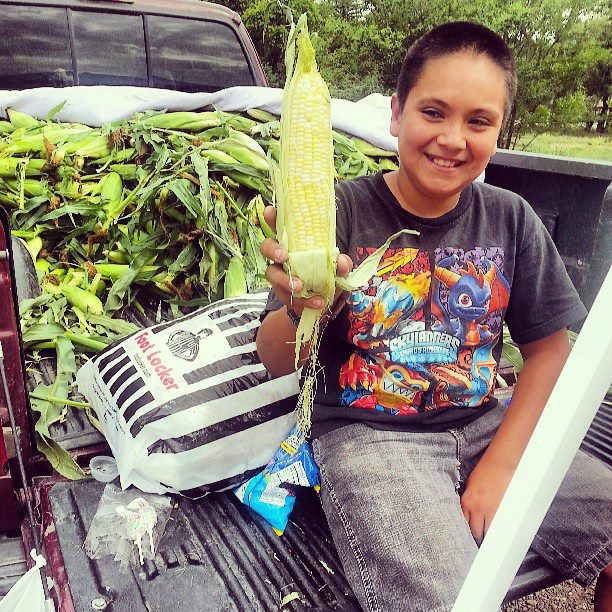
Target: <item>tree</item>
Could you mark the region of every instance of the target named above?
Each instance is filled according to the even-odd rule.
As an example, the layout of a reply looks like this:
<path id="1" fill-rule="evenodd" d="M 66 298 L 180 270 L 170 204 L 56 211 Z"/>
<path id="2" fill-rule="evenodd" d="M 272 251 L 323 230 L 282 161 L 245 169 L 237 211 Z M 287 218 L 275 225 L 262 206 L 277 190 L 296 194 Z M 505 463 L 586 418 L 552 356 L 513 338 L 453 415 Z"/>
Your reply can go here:
<path id="1" fill-rule="evenodd" d="M 241 13 L 254 41 L 270 83 L 280 87 L 284 82 L 284 49 L 288 32 L 287 7 L 295 17 L 307 11 L 310 31 L 318 34 L 314 42 L 320 69 L 333 95 L 354 100 L 374 91 L 387 94 L 392 93 L 407 48 L 422 34 L 436 25 L 454 20 L 469 20 L 488 26 L 502 36 L 514 52 L 519 78 L 519 92 L 508 122 L 500 136 L 499 146 L 513 148 L 523 135 L 586 123 L 589 105 L 597 109 L 593 119 L 598 131 L 604 131 L 609 110 L 611 85 L 610 66 L 612 55 L 610 36 L 610 6 L 604 0 L 288 0 L 283 5 L 277 0 L 229 0 L 226 4 Z"/>
<path id="2" fill-rule="evenodd" d="M 584 50 L 587 67 L 584 85 L 586 93 L 590 98 L 590 105 L 593 111 L 587 119 L 586 129 L 590 131 L 594 122 L 598 133 L 603 134 L 609 126 L 608 117 L 610 110 L 610 99 L 612 95 L 612 33 L 609 27 L 609 20 L 601 18 L 599 23 L 595 24 L 594 29 L 600 30 L 595 44 Z"/>

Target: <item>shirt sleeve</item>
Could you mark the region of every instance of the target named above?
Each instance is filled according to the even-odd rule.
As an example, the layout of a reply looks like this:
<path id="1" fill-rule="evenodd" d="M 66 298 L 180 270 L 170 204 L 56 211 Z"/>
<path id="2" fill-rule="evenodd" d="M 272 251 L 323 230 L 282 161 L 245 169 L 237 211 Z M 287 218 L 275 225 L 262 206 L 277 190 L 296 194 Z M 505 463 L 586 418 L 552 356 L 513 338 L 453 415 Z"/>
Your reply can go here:
<path id="1" fill-rule="evenodd" d="M 341 254 L 348 254 L 348 237 L 350 234 L 350 185 L 348 183 L 341 183 L 336 186 L 336 204 L 337 208 L 336 213 L 336 245 Z"/>
<path id="2" fill-rule="evenodd" d="M 542 222 L 530 206 L 525 203 L 527 210 L 523 243 L 517 255 L 506 319 L 510 333 L 514 341 L 519 344 L 533 342 L 552 334 L 581 320 L 587 315 L 587 310 L 582 303 L 551 237 Z"/>

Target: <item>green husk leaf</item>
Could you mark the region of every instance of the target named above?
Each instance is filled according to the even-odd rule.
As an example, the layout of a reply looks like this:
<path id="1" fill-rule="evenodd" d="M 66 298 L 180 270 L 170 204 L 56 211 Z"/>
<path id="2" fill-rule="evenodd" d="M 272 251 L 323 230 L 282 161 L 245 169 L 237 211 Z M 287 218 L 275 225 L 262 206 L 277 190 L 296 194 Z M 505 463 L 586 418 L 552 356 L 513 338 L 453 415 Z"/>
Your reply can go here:
<path id="1" fill-rule="evenodd" d="M 280 608 L 282 608 L 287 605 L 293 601 L 300 598 L 300 596 L 298 592 L 294 591 L 282 597 L 280 604 Z"/>
<path id="2" fill-rule="evenodd" d="M 131 263 L 129 267 L 113 285 L 108 295 L 104 308 L 104 314 L 112 313 L 119 309 L 123 304 L 123 300 L 130 287 L 139 274 L 142 268 L 150 262 L 151 258 L 151 253 L 143 252 L 136 257 Z"/>
<path id="3" fill-rule="evenodd" d="M 100 325 L 122 336 L 126 336 L 139 330 L 139 327 L 133 323 L 117 318 L 113 318 L 103 315 L 97 315 L 89 313 L 87 316 L 89 322 L 94 325 Z"/>
<path id="4" fill-rule="evenodd" d="M 340 277 L 336 277 L 336 282 L 337 286 L 346 291 L 353 291 L 358 288 L 365 286 L 371 277 L 375 275 L 379 264 L 382 257 L 392 242 L 402 234 L 408 234 L 419 235 L 419 231 L 408 229 L 402 229 L 389 237 L 385 243 L 369 256 L 355 269 L 345 278 Z"/>
<path id="5" fill-rule="evenodd" d="M 58 104 L 51 109 L 48 113 L 46 117 L 46 121 L 51 122 L 55 117 L 63 108 L 66 104 L 68 100 L 64 100 Z"/>
<path id="6" fill-rule="evenodd" d="M 54 340 L 63 335 L 65 331 L 64 327 L 58 323 L 48 323 L 46 324 L 38 324 L 31 327 L 23 333 L 22 338 L 23 343 L 27 347 L 38 342 Z"/>
<path id="7" fill-rule="evenodd" d="M 36 441 L 38 450 L 43 453 L 53 468 L 61 475 L 70 480 L 77 480 L 87 478 L 87 476 L 70 454 L 70 453 L 49 436 L 42 434 L 36 430 Z"/>

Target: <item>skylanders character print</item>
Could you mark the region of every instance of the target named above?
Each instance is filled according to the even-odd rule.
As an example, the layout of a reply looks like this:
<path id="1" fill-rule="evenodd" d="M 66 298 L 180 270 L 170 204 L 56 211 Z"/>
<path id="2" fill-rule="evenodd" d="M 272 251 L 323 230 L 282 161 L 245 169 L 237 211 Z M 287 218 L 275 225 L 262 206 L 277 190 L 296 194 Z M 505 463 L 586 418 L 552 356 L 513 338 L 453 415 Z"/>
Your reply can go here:
<path id="1" fill-rule="evenodd" d="M 349 339 L 358 349 L 341 367 L 339 382 L 342 390 L 341 403 L 348 406 L 380 411 L 395 415 L 458 405 L 478 406 L 489 398 L 493 390 L 497 366 L 492 352 L 501 331 L 501 322 L 508 303 L 510 288 L 502 273 L 503 251 L 493 247 L 488 249 L 480 248 L 467 252 L 445 249 L 435 251 L 437 265 L 429 267 L 429 254 L 412 249 L 389 250 L 382 259 L 376 274 L 366 289 L 353 292 L 348 299 L 350 324 Z"/>
<path id="2" fill-rule="evenodd" d="M 415 405 L 419 405 L 430 383 L 418 372 L 391 358 L 390 339 L 407 332 L 411 329 L 424 330 L 425 325 L 423 308 L 430 292 L 431 278 L 428 255 L 415 249 L 387 250 L 379 265 L 376 274 L 366 289 L 352 292 L 348 298 L 350 327 L 348 336 L 358 349 L 341 368 L 339 383 L 343 390 L 341 402 L 345 405 L 381 411 L 393 414 L 408 414 L 416 412 Z"/>

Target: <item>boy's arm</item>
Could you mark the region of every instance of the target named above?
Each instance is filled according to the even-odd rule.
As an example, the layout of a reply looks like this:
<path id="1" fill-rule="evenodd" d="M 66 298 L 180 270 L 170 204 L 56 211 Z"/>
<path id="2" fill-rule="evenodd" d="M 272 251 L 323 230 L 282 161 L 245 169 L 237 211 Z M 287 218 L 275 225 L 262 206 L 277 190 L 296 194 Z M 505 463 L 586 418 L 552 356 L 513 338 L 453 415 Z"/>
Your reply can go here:
<path id="1" fill-rule="evenodd" d="M 550 395 L 569 353 L 568 331 L 564 328 L 559 331 L 532 343 L 520 345 L 524 363 L 513 392 L 512 400 L 505 416 L 490 444 L 468 479 L 466 488 L 461 498 L 461 506 L 476 542 L 480 544 L 492 520 L 532 433 Z"/>
<path id="2" fill-rule="evenodd" d="M 268 313 L 262 322 L 256 337 L 257 350 L 261 361 L 272 376 L 276 377 L 288 374 L 295 371 L 295 346 L 297 326 L 292 322 L 287 314 L 287 308 L 284 306 L 280 309 Z M 310 345 L 303 346 L 299 365 L 301 366 L 308 357 Z"/>

